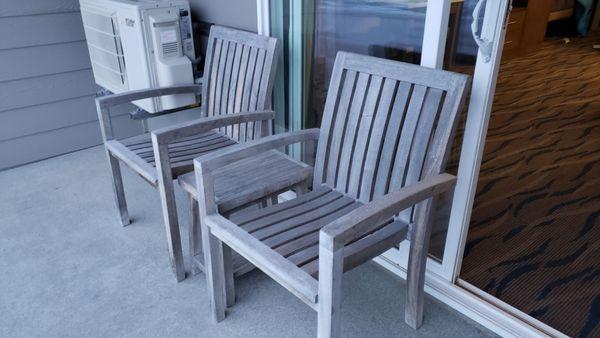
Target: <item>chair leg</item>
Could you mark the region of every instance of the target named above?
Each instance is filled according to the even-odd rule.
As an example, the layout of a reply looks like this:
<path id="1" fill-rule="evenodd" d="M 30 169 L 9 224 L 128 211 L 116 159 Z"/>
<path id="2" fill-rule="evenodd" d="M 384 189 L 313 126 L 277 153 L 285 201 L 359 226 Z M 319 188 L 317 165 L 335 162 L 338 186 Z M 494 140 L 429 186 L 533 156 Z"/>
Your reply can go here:
<path id="1" fill-rule="evenodd" d="M 202 221 L 202 234 L 205 268 L 205 272 L 207 283 L 207 288 L 213 319 L 216 323 L 224 320 L 226 303 L 225 288 L 224 260 L 223 253 L 223 244 L 219 239 L 210 233 L 210 229 Z"/>
<path id="2" fill-rule="evenodd" d="M 424 286 L 426 266 L 431 229 L 431 225 L 429 221 L 429 212 L 432 203 L 431 198 L 421 203 L 416 207 L 416 216 L 412 239 L 410 245 L 410 251 L 408 264 L 407 285 L 407 302 L 405 306 L 405 322 L 415 330 L 421 327 L 423 320 Z"/>
<path id="3" fill-rule="evenodd" d="M 339 250 L 332 252 L 324 248 L 320 248 L 319 253 L 319 278 L 318 301 L 318 338 L 340 337 L 341 323 L 342 276 L 343 274 L 343 250 Z"/>
<path id="4" fill-rule="evenodd" d="M 108 151 L 107 152 L 108 158 L 111 169 L 111 173 L 113 182 L 113 188 L 115 203 L 120 215 L 120 221 L 123 226 L 128 226 L 131 222 L 129 217 L 123 184 L 121 170 L 119 160 L 115 157 Z"/>
<path id="5" fill-rule="evenodd" d="M 232 256 L 232 251 L 230 247 L 224 244 L 223 245 L 223 254 L 224 272 L 225 284 L 226 306 L 231 308 L 235 303 L 236 299 L 235 292 L 234 276 Z"/>
<path id="6" fill-rule="evenodd" d="M 174 191 L 173 180 L 169 177 L 159 177 L 158 188 L 160 195 L 161 202 L 169 252 L 171 265 L 177 280 L 179 282 L 185 279 L 185 269 L 184 265 L 181 240 Z"/>
<path id="7" fill-rule="evenodd" d="M 275 194 L 270 197 L 270 205 L 273 206 L 278 204 L 278 195 Z"/>
<path id="8" fill-rule="evenodd" d="M 259 202 L 259 208 L 264 208 L 268 207 L 269 203 L 268 204 L 268 199 L 266 198 L 262 198 Z"/>
<path id="9" fill-rule="evenodd" d="M 190 202 L 190 213 L 189 236 L 190 259 L 191 263 L 191 273 L 195 275 L 204 270 L 204 256 L 202 250 L 202 241 L 200 221 L 199 209 L 197 201 L 194 198 L 192 194 L 188 194 Z"/>
<path id="10" fill-rule="evenodd" d="M 296 185 L 295 190 L 297 196 L 300 196 L 308 192 L 308 185 L 307 181 L 304 181 Z"/>

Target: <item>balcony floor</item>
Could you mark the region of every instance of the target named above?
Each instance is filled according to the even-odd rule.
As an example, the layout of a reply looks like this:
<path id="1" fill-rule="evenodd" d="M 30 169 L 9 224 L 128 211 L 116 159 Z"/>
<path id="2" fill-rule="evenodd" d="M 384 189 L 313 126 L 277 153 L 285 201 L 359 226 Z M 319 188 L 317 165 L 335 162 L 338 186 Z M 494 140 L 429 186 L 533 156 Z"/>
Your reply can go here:
<path id="1" fill-rule="evenodd" d="M 226 320 L 216 325 L 210 320 L 204 275 L 199 274 L 177 284 L 169 267 L 158 193 L 125 168 L 125 182 L 132 224 L 124 229 L 118 225 L 110 187 L 108 166 L 102 147 L 96 147 L 0 173 L 0 235 L 0 314 L 0 336 L 10 337 L 31 336 L 59 337 L 100 336 L 178 336 L 225 337 L 246 336 L 307 337 L 316 335 L 316 313 L 258 270 L 236 280 L 238 302 L 228 313 Z M 403 323 L 405 285 L 403 281 L 372 264 L 367 264 L 346 274 L 344 281 L 343 320 L 342 336 L 488 337 L 494 334 L 429 297 L 426 302 L 424 326 L 416 332 Z M 178 191 L 181 223 L 186 224 L 187 212 L 182 193 Z M 186 232 L 182 229 L 184 252 L 188 252 Z"/>

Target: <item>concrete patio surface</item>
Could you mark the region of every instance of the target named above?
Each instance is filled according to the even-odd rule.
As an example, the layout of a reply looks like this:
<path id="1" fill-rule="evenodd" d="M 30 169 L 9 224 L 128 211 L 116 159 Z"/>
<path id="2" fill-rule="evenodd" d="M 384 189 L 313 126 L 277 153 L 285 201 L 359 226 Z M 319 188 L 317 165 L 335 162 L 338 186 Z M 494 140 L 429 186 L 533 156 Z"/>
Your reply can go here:
<path id="1" fill-rule="evenodd" d="M 118 224 L 110 186 L 108 165 L 102 147 L 89 149 L 9 170 L 0 173 L 0 337 L 294 337 L 312 337 L 316 335 L 316 313 L 261 272 L 255 271 L 236 281 L 238 300 L 223 323 L 215 324 L 210 319 L 204 275 L 199 273 L 178 284 L 170 270 L 158 193 L 129 170 L 124 168 L 125 184 L 132 224 L 124 228 Z M 369 263 L 346 274 L 343 282 L 344 292 L 342 333 L 344 337 L 488 337 L 494 334 L 439 302 L 427 297 L 423 327 L 416 332 L 404 324 L 405 282 L 373 264 Z M 177 190 L 184 248 L 187 254 L 187 206 L 182 192 Z"/>

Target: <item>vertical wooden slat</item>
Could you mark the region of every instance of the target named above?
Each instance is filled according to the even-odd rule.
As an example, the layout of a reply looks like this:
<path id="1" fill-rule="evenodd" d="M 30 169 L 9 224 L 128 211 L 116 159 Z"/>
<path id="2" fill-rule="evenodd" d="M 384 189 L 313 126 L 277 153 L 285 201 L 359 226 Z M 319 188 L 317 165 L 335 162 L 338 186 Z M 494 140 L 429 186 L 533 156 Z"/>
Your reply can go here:
<path id="1" fill-rule="evenodd" d="M 258 49 L 253 46 L 250 51 L 248 65 L 246 71 L 243 94 L 242 97 L 241 111 L 250 111 L 250 106 L 251 94 L 254 76 L 256 69 Z M 242 142 L 252 139 L 249 132 L 248 123 L 246 123 L 242 126 L 240 126 L 243 130 L 244 138 Z"/>
<path id="2" fill-rule="evenodd" d="M 257 53 L 258 55 L 258 49 L 254 47 L 251 47 L 250 52 L 248 65 L 246 71 L 243 94 L 242 97 L 241 111 L 249 111 L 251 93 L 254 75 L 256 63 Z"/>
<path id="3" fill-rule="evenodd" d="M 354 150 L 356 137 L 367 91 L 370 78 L 370 75 L 366 73 L 360 73 L 358 79 L 351 106 L 346 131 L 343 142 L 342 151 L 338 172 L 338 179 L 336 187 L 339 191 L 346 193 L 351 163 L 354 160 L 352 155 Z"/>
<path id="4" fill-rule="evenodd" d="M 329 152 L 328 156 L 330 165 L 327 168 L 327 173 L 326 182 L 332 187 L 336 185 L 338 164 L 340 160 L 339 156 L 342 142 L 345 133 L 347 121 L 347 114 L 354 91 L 357 75 L 356 71 L 347 71 L 345 75 L 344 83 L 338 105 L 335 122 L 331 139 L 331 143 L 329 147 Z"/>
<path id="5" fill-rule="evenodd" d="M 406 114 L 406 112 L 412 90 L 412 84 L 405 82 L 401 82 L 398 86 L 386 132 L 383 148 L 380 158 L 375 179 L 374 196 L 381 196 L 386 193 L 390 182 L 392 169 L 397 147 L 398 147 L 399 139 Z"/>
<path id="6" fill-rule="evenodd" d="M 219 63 L 217 70 L 216 82 L 215 97 L 214 102 L 215 100 L 214 108 L 212 116 L 217 116 L 222 114 L 221 107 L 223 92 L 223 85 L 225 74 L 225 68 L 227 60 L 227 56 L 230 45 L 229 41 L 223 41 Z"/>
<path id="7" fill-rule="evenodd" d="M 249 66 L 249 56 L 251 47 L 245 44 L 242 49 L 242 53 L 240 63 L 240 67 L 237 82 L 235 98 L 234 111 L 238 112 L 242 111 L 242 100 L 245 89 L 245 84 L 248 66 Z"/>
<path id="8" fill-rule="evenodd" d="M 230 113 L 227 111 L 228 107 L 229 94 L 230 86 L 231 76 L 234 60 L 235 51 L 237 46 L 236 42 L 229 42 L 227 57 L 225 63 L 225 67 L 224 72 L 222 89 L 221 96 L 221 103 L 220 105 L 221 109 L 219 112 L 220 115 L 224 115 Z M 229 136 L 227 127 L 223 127 L 219 130 L 226 135 Z"/>
<path id="9" fill-rule="evenodd" d="M 239 112 L 235 110 L 235 105 L 237 89 L 240 67 L 243 44 L 237 44 L 236 47 L 231 75 L 227 111 L 228 114 Z M 237 124 L 229 127 L 230 131 L 230 135 L 234 140 L 239 141 L 239 128 Z"/>
<path id="10" fill-rule="evenodd" d="M 396 153 L 390 182 L 388 191 L 393 191 L 402 187 L 404 182 L 409 157 L 416 129 L 420 115 L 427 88 L 419 85 L 415 85 L 409 103 L 405 121 L 402 129 L 398 147 Z"/>
<path id="11" fill-rule="evenodd" d="M 210 79 L 212 78 L 211 73 L 212 75 L 213 68 L 212 66 L 216 49 L 216 40 L 214 36 L 210 36 L 207 43 L 206 57 L 205 61 L 204 74 L 208 75 L 209 79 L 205 77 L 204 85 L 202 86 L 201 101 L 201 111 L 203 112 L 203 116 L 207 116 L 209 97 L 209 88 L 212 88 Z"/>
<path id="12" fill-rule="evenodd" d="M 258 95 L 258 104 L 257 109 L 271 109 L 271 97 L 269 97 L 270 93 L 272 92 L 273 84 L 276 72 L 275 63 L 267 61 L 278 57 L 278 45 L 274 40 L 271 44 L 271 48 L 265 49 L 265 56 L 262 74 L 260 82 L 261 83 Z M 264 105 L 261 108 L 260 105 Z"/>
<path id="13" fill-rule="evenodd" d="M 252 82 L 252 87 L 250 97 L 249 107 L 248 110 L 253 111 L 260 109 L 258 105 L 259 103 L 258 96 L 261 85 L 261 81 L 264 69 L 264 64 L 266 53 L 265 49 L 259 49 L 257 53 L 257 57 L 254 74 Z M 258 135 L 256 135 L 256 128 L 254 122 L 247 122 L 247 138 L 251 140 L 255 139 Z"/>
<path id="14" fill-rule="evenodd" d="M 429 172 L 424 172 L 423 175 L 428 175 L 433 174 L 444 169 L 450 152 L 449 150 L 452 145 L 452 142 L 458 121 L 457 115 L 460 111 L 459 108 L 464 102 L 466 96 L 464 89 L 467 83 L 467 78 L 457 82 L 455 87 L 447 92 L 443 99 L 441 112 L 430 149 L 428 152 L 428 159 L 426 163 L 428 167 Z"/>
<path id="15" fill-rule="evenodd" d="M 364 163 L 364 167 L 362 177 L 360 184 L 360 190 L 359 199 L 363 202 L 367 202 L 371 200 L 373 188 L 375 184 L 375 173 L 379 163 L 383 155 L 382 152 L 390 152 L 394 150 L 382 148 L 385 138 L 386 128 L 390 115 L 391 105 L 396 87 L 397 81 L 390 79 L 385 79 L 373 125 L 366 155 Z"/>
<path id="16" fill-rule="evenodd" d="M 429 88 L 424 102 L 420 119 L 417 128 L 415 138 L 419 142 L 414 142 L 412 147 L 407 174 L 405 179 L 404 186 L 414 183 L 420 180 L 425 158 L 426 152 L 428 148 L 435 122 L 438 115 L 441 100 L 443 93 L 441 90 L 433 88 Z"/>
<path id="17" fill-rule="evenodd" d="M 258 97 L 264 68 L 264 64 L 266 53 L 265 49 L 259 49 L 257 53 L 257 58 L 256 63 L 255 70 L 252 82 L 252 86 L 249 105 L 249 111 L 257 110 Z"/>
<path id="18" fill-rule="evenodd" d="M 243 49 L 240 63 L 240 67 L 237 86 L 236 91 L 236 95 L 234 109 L 237 113 L 242 111 L 242 106 L 243 96 L 246 89 L 247 70 L 248 70 L 250 61 L 249 59 L 251 46 L 244 45 Z M 246 123 L 238 124 L 238 130 L 239 134 L 238 139 L 239 142 L 246 142 Z"/>
<path id="19" fill-rule="evenodd" d="M 227 53 L 227 60 L 225 64 L 225 74 L 223 77 L 223 91 L 221 94 L 221 115 L 233 113 L 229 109 L 229 101 L 231 85 L 232 81 L 231 78 L 233 71 L 233 65 L 235 61 L 235 55 L 237 47 L 237 43 L 233 42 L 229 42 L 229 49 Z M 221 128 L 221 132 L 230 137 L 231 126 Z"/>
<path id="20" fill-rule="evenodd" d="M 358 198 L 360 185 L 363 172 L 366 153 L 369 143 L 374 116 L 376 112 L 378 102 L 381 92 L 383 79 L 379 76 L 372 76 L 369 87 L 363 110 L 363 112 L 359 121 L 359 127 L 355 143 L 355 148 L 353 152 L 353 159 L 350 165 L 350 174 L 348 184 L 348 193 L 351 197 Z"/>
<path id="21" fill-rule="evenodd" d="M 329 161 L 328 157 L 330 142 L 331 130 L 335 116 L 335 109 L 338 103 L 339 89 L 344 72 L 343 67 L 345 61 L 346 53 L 341 52 L 337 54 L 332 73 L 328 92 L 324 108 L 324 112 L 321 124 L 320 131 L 319 141 L 317 145 L 317 150 L 314 171 L 314 181 L 313 185 L 317 186 L 323 183 L 324 175 L 326 175 L 324 171 L 328 166 Z M 342 113 L 347 114 L 347 110 Z M 346 115 L 342 118 L 346 119 Z M 337 167 L 337 163 L 333 164 Z"/>
<path id="22" fill-rule="evenodd" d="M 211 65 L 211 69 L 209 83 L 209 88 L 208 105 L 206 108 L 206 116 L 213 116 L 215 109 L 215 104 L 217 92 L 217 82 L 218 66 L 220 62 L 222 48 L 223 42 L 221 39 L 216 39 L 214 50 L 214 53 Z"/>

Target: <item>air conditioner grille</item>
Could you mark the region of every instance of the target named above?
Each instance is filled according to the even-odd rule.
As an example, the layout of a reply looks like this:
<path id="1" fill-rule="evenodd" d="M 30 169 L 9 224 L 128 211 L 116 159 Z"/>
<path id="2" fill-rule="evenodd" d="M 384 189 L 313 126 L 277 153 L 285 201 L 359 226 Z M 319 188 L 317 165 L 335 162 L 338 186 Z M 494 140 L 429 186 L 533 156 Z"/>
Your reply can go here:
<path id="1" fill-rule="evenodd" d="M 88 48 L 94 74 L 97 80 L 100 79 L 107 81 L 113 86 L 117 88 L 127 89 L 127 83 L 124 56 L 115 13 L 109 11 L 105 12 L 101 11 L 86 10 L 82 9 L 82 13 Z"/>
<path id="2" fill-rule="evenodd" d="M 176 42 L 163 43 L 162 46 L 162 51 L 163 57 L 178 56 L 179 56 L 179 52 L 180 46 L 179 48 L 179 43 L 175 41 Z"/>

